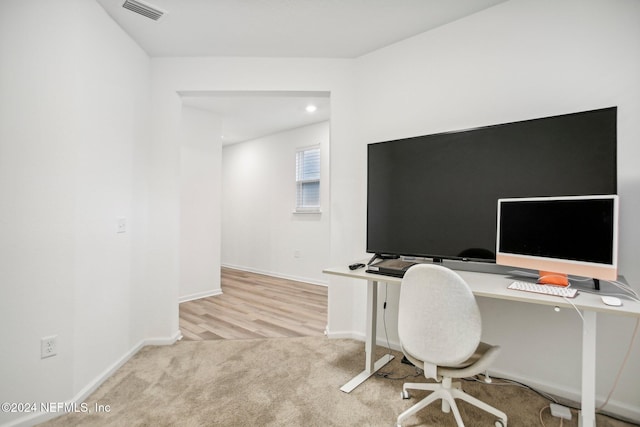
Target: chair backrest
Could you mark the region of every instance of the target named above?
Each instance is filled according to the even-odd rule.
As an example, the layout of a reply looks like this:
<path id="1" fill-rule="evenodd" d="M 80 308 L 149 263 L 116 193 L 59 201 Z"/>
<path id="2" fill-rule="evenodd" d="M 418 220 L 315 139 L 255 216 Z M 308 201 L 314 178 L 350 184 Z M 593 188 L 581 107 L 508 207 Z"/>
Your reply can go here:
<path id="1" fill-rule="evenodd" d="M 465 361 L 475 352 L 481 337 L 481 317 L 474 295 L 466 282 L 456 273 L 445 267 L 429 264 L 417 264 L 408 269 L 402 281 L 400 293 L 398 320 L 398 331 L 401 344 L 404 350 L 414 357 L 438 366 L 452 366 Z"/>

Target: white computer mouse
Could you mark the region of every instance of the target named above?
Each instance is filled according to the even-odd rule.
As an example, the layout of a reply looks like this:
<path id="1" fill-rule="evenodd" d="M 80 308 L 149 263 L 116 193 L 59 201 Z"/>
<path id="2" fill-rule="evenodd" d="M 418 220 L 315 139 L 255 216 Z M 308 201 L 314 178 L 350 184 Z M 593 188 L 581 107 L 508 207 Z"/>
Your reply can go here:
<path id="1" fill-rule="evenodd" d="M 622 302 L 619 298 L 611 296 L 602 296 L 601 298 L 604 304 L 611 306 L 621 306 Z"/>

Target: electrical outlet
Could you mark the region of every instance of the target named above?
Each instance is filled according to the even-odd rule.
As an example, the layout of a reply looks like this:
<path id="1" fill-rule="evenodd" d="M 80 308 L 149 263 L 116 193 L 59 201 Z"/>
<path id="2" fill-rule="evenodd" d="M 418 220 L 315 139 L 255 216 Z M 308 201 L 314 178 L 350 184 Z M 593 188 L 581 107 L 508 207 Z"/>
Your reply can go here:
<path id="1" fill-rule="evenodd" d="M 41 357 L 42 359 L 50 357 L 57 355 L 57 336 L 50 336 L 41 338 Z"/>

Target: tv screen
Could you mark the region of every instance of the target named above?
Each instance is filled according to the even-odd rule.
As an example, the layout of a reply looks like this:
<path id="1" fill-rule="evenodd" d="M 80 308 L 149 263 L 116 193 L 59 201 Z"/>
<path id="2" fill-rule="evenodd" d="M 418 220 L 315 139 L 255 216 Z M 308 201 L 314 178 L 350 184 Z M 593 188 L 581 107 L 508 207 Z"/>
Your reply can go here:
<path id="1" fill-rule="evenodd" d="M 367 253 L 495 262 L 497 201 L 502 198 L 610 194 L 617 194 L 616 149 L 616 107 L 601 109 L 464 130 L 368 144 Z"/>
<path id="2" fill-rule="evenodd" d="M 613 280 L 617 278 L 618 206 L 618 197 L 614 195 L 597 196 L 559 197 L 499 199 L 498 203 L 497 238 L 497 264 L 603 279 Z"/>

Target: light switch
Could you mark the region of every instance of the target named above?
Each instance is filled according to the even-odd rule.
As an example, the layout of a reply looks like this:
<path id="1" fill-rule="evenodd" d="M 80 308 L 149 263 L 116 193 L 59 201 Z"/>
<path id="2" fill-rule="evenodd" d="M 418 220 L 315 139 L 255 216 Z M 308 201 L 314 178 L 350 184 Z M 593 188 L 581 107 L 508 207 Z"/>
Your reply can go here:
<path id="1" fill-rule="evenodd" d="M 117 218 L 117 233 L 125 233 L 126 231 L 126 218 L 122 217 L 118 217 L 120 218 Z"/>

